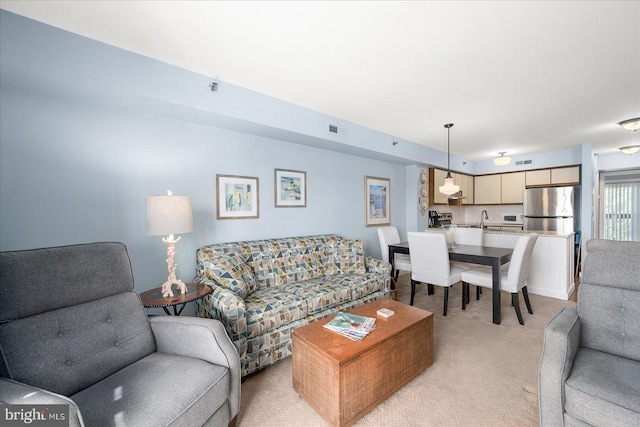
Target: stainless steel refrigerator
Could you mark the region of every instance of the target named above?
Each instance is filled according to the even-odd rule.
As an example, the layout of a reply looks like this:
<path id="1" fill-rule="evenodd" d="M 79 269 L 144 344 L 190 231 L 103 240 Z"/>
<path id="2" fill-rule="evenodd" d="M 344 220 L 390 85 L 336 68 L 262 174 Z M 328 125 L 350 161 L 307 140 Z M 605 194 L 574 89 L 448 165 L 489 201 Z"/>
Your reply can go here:
<path id="1" fill-rule="evenodd" d="M 523 229 L 534 231 L 556 231 L 567 234 L 576 231 L 578 224 L 576 216 L 576 210 L 579 205 L 577 199 L 579 192 L 573 187 L 547 187 L 543 188 L 534 188 L 524 190 L 523 217 Z"/>

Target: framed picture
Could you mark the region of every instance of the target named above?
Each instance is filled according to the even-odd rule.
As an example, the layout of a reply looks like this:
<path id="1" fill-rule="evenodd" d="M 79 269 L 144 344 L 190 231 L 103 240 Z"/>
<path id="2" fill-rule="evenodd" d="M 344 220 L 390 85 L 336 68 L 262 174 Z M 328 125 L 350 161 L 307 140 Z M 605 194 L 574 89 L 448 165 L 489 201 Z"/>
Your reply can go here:
<path id="1" fill-rule="evenodd" d="M 275 207 L 306 207 L 306 172 L 290 170 L 275 169 L 274 185 Z"/>
<path id="2" fill-rule="evenodd" d="M 258 177 L 251 177 L 216 174 L 217 219 L 242 219 L 259 218 Z"/>
<path id="3" fill-rule="evenodd" d="M 390 225 L 390 180 L 385 178 L 370 177 L 366 175 L 365 180 L 365 223 L 367 227 L 373 226 Z"/>

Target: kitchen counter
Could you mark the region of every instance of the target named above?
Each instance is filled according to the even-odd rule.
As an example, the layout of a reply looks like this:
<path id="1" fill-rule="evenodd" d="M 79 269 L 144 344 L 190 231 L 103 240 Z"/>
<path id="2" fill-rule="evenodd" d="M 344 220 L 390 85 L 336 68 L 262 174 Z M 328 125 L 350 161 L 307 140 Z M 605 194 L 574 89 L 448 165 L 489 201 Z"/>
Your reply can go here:
<path id="1" fill-rule="evenodd" d="M 522 223 L 505 222 L 499 223 L 489 222 L 485 222 L 485 234 L 516 234 L 521 235 L 531 233 L 536 233 L 542 236 L 567 238 L 575 233 L 569 233 L 554 231 L 532 230 L 522 230 Z M 480 228 L 479 223 L 470 224 L 461 223 L 463 224 L 454 224 L 459 227 Z"/>

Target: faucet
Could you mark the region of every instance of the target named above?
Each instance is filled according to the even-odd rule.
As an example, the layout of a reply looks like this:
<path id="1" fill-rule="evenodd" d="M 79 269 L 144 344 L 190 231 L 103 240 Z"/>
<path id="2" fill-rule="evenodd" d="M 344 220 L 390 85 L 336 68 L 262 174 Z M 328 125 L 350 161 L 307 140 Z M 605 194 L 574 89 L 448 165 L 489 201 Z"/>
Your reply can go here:
<path id="1" fill-rule="evenodd" d="M 486 210 L 482 210 L 481 214 L 480 227 L 482 229 L 484 229 L 484 221 L 485 219 L 489 219 L 488 214 Z"/>

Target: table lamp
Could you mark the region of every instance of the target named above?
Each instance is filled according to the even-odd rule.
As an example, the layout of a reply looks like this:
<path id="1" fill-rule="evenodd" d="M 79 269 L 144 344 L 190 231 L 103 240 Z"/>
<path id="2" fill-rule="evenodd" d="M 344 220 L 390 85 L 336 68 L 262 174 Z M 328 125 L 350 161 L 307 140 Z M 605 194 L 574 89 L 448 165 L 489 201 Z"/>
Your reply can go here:
<path id="1" fill-rule="evenodd" d="M 161 290 L 164 297 L 173 296 L 172 285 L 176 284 L 181 293 L 185 293 L 187 288 L 185 284 L 180 280 L 176 278 L 175 271 L 177 266 L 174 262 L 175 254 L 175 244 L 180 241 L 180 237 L 175 238 L 174 235 L 192 232 L 194 228 L 192 209 L 189 196 L 174 196 L 171 191 L 168 191 L 166 196 L 149 196 L 147 202 L 147 235 L 153 236 L 168 235 L 167 239 L 166 237 L 161 240 L 168 245 L 167 254 L 167 262 L 169 274 L 167 281 L 163 284 Z"/>

